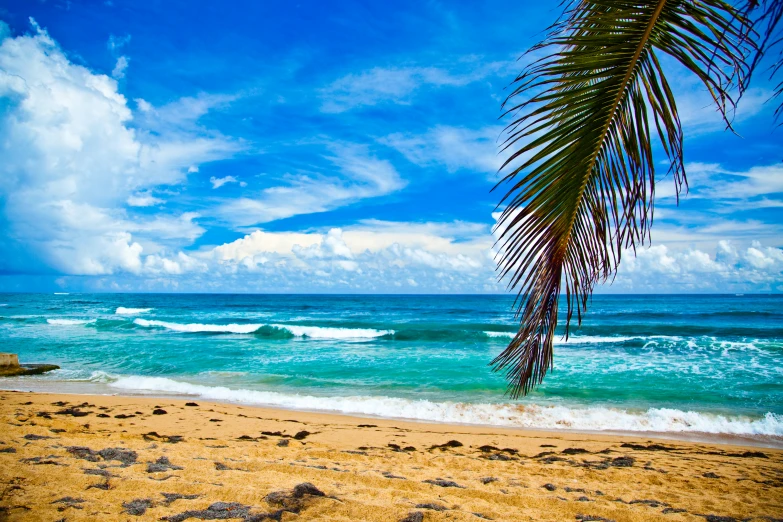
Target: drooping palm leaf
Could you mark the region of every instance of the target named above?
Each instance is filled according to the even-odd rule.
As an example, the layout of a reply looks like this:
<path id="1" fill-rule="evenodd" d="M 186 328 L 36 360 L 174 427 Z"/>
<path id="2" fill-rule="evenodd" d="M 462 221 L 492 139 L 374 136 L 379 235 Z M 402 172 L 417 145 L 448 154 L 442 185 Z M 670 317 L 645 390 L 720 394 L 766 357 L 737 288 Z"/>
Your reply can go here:
<path id="1" fill-rule="evenodd" d="M 510 287 L 517 290 L 521 328 L 509 345 L 492 363 L 496 370 L 506 371 L 511 395 L 525 394 L 541 381 L 551 366 L 561 292 L 566 296 L 566 332 L 575 312 L 579 322 L 595 285 L 615 275 L 622 251 L 646 242 L 652 218 L 656 159 L 653 151 L 656 140 L 671 164 L 669 171 L 678 190 L 687 185 L 682 155 L 683 135 L 675 101 L 659 58 L 664 54 L 673 58 L 703 81 L 724 118 L 733 105 L 730 90 L 748 74 L 746 58 L 753 45 L 747 37 L 751 25 L 741 11 L 720 0 L 574 1 L 567 4 L 563 17 L 551 29 L 545 41 L 530 50 L 546 56 L 529 65 L 517 79 L 504 105 L 512 118 L 503 147 L 511 153 L 502 169 L 508 171 L 502 182 L 512 184 L 500 205 L 505 207 L 498 221 L 500 277 L 508 277 Z"/>

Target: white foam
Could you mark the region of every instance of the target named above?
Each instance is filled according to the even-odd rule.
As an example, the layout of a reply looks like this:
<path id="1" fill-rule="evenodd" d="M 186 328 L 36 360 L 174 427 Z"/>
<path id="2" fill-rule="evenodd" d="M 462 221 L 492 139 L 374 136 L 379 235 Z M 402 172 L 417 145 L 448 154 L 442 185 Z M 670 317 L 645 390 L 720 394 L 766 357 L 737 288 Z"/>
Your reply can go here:
<path id="1" fill-rule="evenodd" d="M 69 293 L 63 292 L 54 292 L 54 295 L 70 295 Z"/>
<path id="2" fill-rule="evenodd" d="M 137 318 L 134 323 L 143 327 L 160 327 L 179 332 L 188 332 L 192 333 L 201 332 L 246 334 L 253 333 L 265 326 L 285 330 L 298 337 L 303 337 L 323 339 L 343 339 L 348 340 L 353 339 L 374 338 L 389 334 L 394 334 L 393 330 L 355 329 L 305 326 L 298 326 L 278 324 L 226 324 L 228 325 L 194 323 L 190 324 L 184 324 Z"/>
<path id="3" fill-rule="evenodd" d="M 90 324 L 95 323 L 97 319 L 47 319 L 47 323 L 51 325 L 64 326 L 68 326 Z"/>
<path id="4" fill-rule="evenodd" d="M 227 333 L 248 334 L 253 333 L 263 326 L 262 324 L 229 324 L 225 325 L 193 323 L 189 324 L 184 324 L 153 320 L 148 320 L 137 318 L 134 323 L 143 327 L 160 327 L 179 332 L 196 333 L 200 332 L 221 333 Z"/>
<path id="5" fill-rule="evenodd" d="M 489 337 L 496 338 L 500 337 L 507 338 L 511 338 L 515 337 L 516 334 L 513 332 L 507 332 L 487 331 L 482 332 Z"/>
<path id="6" fill-rule="evenodd" d="M 762 417 L 729 416 L 665 408 L 656 408 L 635 412 L 619 408 L 597 407 L 575 407 L 526 404 L 479 404 L 417 400 L 380 396 L 358 396 L 324 397 L 193 384 L 160 377 L 126 376 L 113 379 L 101 372 L 96 372 L 95 380 L 108 383 L 113 388 L 135 391 L 183 394 L 215 400 L 306 410 L 315 410 L 436 422 L 490 425 L 525 428 L 649 432 L 685 432 L 718 434 L 783 436 L 783 416 L 769 413 Z"/>
<path id="7" fill-rule="evenodd" d="M 570 335 L 567 341 L 560 336 L 557 336 L 554 341 L 555 345 L 588 344 L 618 343 L 636 339 L 648 340 L 663 339 L 668 337 L 662 336 L 645 337 L 639 336 L 626 337 L 624 336 L 591 336 L 587 335 L 581 336 Z M 516 332 L 507 332 L 485 331 L 483 333 L 488 336 L 494 338 L 515 338 Z"/>
<path id="8" fill-rule="evenodd" d="M 394 330 L 356 329 L 326 327 L 304 326 L 300 326 L 276 324 L 272 324 L 271 327 L 287 330 L 297 337 L 305 337 L 327 339 L 351 339 L 374 338 L 386 335 L 394 334 Z"/>
<path id="9" fill-rule="evenodd" d="M 136 315 L 140 314 L 147 313 L 153 310 L 153 308 L 134 308 L 118 307 L 115 312 L 116 315 Z"/>
<path id="10" fill-rule="evenodd" d="M 6 303 L 0 303 L 0 307 L 5 307 L 9 305 Z"/>

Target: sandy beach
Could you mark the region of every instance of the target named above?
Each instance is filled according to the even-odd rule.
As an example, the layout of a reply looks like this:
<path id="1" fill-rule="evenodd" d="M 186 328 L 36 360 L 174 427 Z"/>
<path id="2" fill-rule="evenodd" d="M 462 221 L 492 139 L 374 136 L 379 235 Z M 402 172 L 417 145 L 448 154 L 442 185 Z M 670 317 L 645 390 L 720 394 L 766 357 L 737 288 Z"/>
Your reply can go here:
<path id="1" fill-rule="evenodd" d="M 653 439 L 643 436 L 604 436 L 563 432 L 540 432 L 369 419 L 183 400 L 130 397 L 61 395 L 2 391 L 0 395 L 0 520 L 260 520 L 432 520 L 641 521 L 654 520 L 685 521 L 775 520 L 783 518 L 783 450 Z"/>

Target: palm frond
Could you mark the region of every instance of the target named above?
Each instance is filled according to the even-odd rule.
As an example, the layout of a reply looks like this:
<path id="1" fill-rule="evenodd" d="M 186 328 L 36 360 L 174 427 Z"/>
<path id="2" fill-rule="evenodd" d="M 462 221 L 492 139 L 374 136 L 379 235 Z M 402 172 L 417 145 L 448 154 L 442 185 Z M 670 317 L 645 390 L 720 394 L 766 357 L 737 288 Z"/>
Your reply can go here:
<path id="1" fill-rule="evenodd" d="M 528 393 L 551 368 L 561 292 L 566 298 L 566 339 L 574 313 L 580 323 L 595 285 L 615 275 L 623 251 L 649 240 L 655 184 L 654 144 L 658 142 L 671 164 L 670 171 L 678 191 L 687 184 L 683 162 L 683 133 L 672 90 L 659 59 L 661 55 L 671 56 L 703 81 L 724 118 L 733 107 L 732 89 L 745 78 L 751 42 L 747 38 L 750 24 L 742 12 L 721 0 L 576 1 L 567 3 L 563 17 L 551 27 L 545 40 L 530 50 L 546 54 L 525 68 L 503 106 L 512 119 L 502 148 L 510 154 L 501 171 L 506 173 L 500 184 L 511 184 L 499 207 L 504 208 L 498 221 L 499 273 L 518 294 L 516 304 L 521 326 L 510 345 L 491 362 L 496 371 L 505 371 L 512 397 Z"/>

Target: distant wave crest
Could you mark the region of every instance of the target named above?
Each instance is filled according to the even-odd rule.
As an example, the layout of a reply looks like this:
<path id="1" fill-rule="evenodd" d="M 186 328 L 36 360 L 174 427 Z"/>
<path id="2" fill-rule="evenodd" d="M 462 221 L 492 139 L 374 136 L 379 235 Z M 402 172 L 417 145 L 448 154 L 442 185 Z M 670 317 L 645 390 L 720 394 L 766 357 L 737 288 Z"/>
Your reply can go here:
<path id="1" fill-rule="evenodd" d="M 380 337 L 395 332 L 388 330 L 359 329 L 288 325 L 274 324 L 270 325 L 254 323 L 246 324 L 205 324 L 197 323 L 185 324 L 154 320 L 148 320 L 137 318 L 134 323 L 143 327 L 158 327 L 178 332 L 197 333 L 223 333 L 246 334 L 261 333 L 270 329 L 287 332 L 292 336 L 326 339 L 359 339 Z"/>
<path id="2" fill-rule="evenodd" d="M 315 410 L 436 422 L 491 425 L 524 428 L 648 432 L 683 432 L 740 435 L 783 436 L 783 417 L 772 412 L 760 417 L 730 416 L 666 408 L 651 408 L 645 411 L 634 412 L 619 408 L 597 407 L 572 407 L 562 406 L 443 402 L 376 396 L 324 397 L 193 384 L 161 377 L 126 376 L 110 378 L 102 372 L 96 372 L 93 380 L 108 383 L 111 387 L 124 390 L 183 394 L 215 400 L 307 410 Z"/>
<path id="3" fill-rule="evenodd" d="M 147 313 L 153 310 L 153 308 L 138 308 L 118 307 L 115 312 L 116 315 L 136 315 L 140 314 Z"/>
<path id="4" fill-rule="evenodd" d="M 90 324 L 95 323 L 97 319 L 46 319 L 47 323 L 51 325 L 62 326 L 68 326 Z"/>

